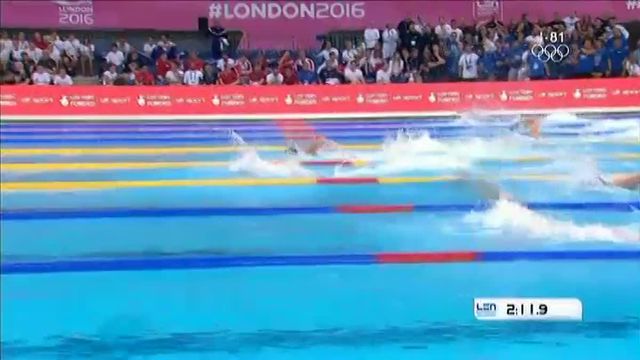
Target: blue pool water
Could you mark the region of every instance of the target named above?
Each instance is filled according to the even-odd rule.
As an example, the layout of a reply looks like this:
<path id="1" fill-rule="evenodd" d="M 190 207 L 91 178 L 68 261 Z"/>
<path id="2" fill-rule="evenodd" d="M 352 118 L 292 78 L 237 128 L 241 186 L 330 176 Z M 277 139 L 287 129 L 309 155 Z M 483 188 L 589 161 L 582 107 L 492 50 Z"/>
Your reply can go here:
<path id="1" fill-rule="evenodd" d="M 631 173 L 640 171 L 640 119 L 636 113 L 619 116 L 550 119 L 545 123 L 543 139 L 534 140 L 509 132 L 510 118 L 479 122 L 449 119 L 409 119 L 308 122 L 319 132 L 348 145 L 379 144 L 381 149 L 348 149 L 321 153 L 320 159 L 357 159 L 370 161 L 365 167 L 302 166 L 293 162 L 271 163 L 288 158 L 282 150 L 213 152 L 206 150 L 165 154 L 107 154 L 55 153 L 28 155 L 14 149 L 228 147 L 231 128 L 252 145 L 282 145 L 285 133 L 272 121 L 88 124 L 2 124 L 1 227 L 3 270 L 14 264 L 35 263 L 53 264 L 77 260 L 170 259 L 359 254 L 438 251 L 551 251 L 640 250 L 639 193 L 606 187 L 591 182 L 596 173 Z M 80 271 L 49 273 L 3 273 L 1 281 L 1 316 L 2 356 L 6 359 L 536 359 L 632 359 L 640 357 L 640 260 L 625 260 L 466 263 L 285 266 L 196 269 L 138 269 L 134 271 Z M 126 187 L 91 190 L 71 188 L 57 191 L 7 190 L 11 184 L 60 182 L 274 178 L 394 177 L 456 175 L 469 173 L 495 181 L 521 203 L 502 201 L 472 210 L 468 208 L 487 202 L 476 189 L 460 181 L 343 185 L 197 186 Z M 474 297 L 575 297 L 583 301 L 583 322 L 482 322 L 473 318 Z M 56 170 L 49 165 L 63 163 L 135 163 L 160 162 L 230 162 L 217 166 L 194 165 L 177 168 Z M 331 213 L 320 208 L 351 205 L 427 204 L 431 210 L 377 214 Z M 523 174 L 570 175 L 572 180 L 512 179 Z M 164 209 L 165 215 L 132 216 L 135 210 Z M 436 205 L 465 205 L 464 210 L 434 211 Z M 6 165 L 36 163 L 33 169 L 21 172 Z M 410 128 L 411 138 L 393 137 L 399 128 Z M 527 210 L 523 204 L 547 204 L 547 210 Z M 582 209 L 557 209 L 559 203 L 581 204 Z M 177 216 L 176 210 L 196 207 L 192 214 Z M 106 208 L 120 215 L 96 216 Z M 544 157 L 545 161 L 523 161 L 533 156 Z M 202 213 L 204 208 L 217 209 L 216 215 Z M 42 219 L 45 214 L 58 214 L 58 219 Z M 598 208 L 596 202 L 619 205 Z M 261 216 L 245 208 L 262 209 Z M 267 214 L 276 207 L 281 214 Z"/>

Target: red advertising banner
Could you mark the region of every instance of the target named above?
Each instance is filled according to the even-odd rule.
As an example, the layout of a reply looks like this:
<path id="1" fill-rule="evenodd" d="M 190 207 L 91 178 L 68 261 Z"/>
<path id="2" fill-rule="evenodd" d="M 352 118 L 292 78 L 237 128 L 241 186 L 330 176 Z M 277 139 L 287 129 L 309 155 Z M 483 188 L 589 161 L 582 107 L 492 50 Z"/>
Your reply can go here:
<path id="1" fill-rule="evenodd" d="M 640 111 L 640 80 L 631 78 L 618 79 L 506 82 L 380 85 L 302 86 L 194 86 L 134 86 L 128 87 L 106 86 L 2 86 L 0 93 L 0 112 L 4 121 L 24 117 L 39 119 L 90 117 L 139 118 L 259 118 L 375 116 L 429 116 L 474 111 L 513 112 L 566 110 L 573 111 Z"/>

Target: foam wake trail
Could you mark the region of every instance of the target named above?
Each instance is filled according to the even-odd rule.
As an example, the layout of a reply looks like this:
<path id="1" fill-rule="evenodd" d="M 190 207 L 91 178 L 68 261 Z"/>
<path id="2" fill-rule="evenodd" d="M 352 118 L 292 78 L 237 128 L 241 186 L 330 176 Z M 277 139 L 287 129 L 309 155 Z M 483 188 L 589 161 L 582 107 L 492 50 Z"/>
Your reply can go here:
<path id="1" fill-rule="evenodd" d="M 476 138 L 443 142 L 431 138 L 428 132 L 412 133 L 399 130 L 395 137 L 389 138 L 383 143 L 381 151 L 371 152 L 360 152 L 356 154 L 356 158 L 371 161 L 373 166 L 354 169 L 347 169 L 340 167 L 336 167 L 335 176 L 384 175 L 390 175 L 415 171 L 444 170 L 465 170 L 473 167 L 476 162 L 485 159 L 506 159 L 533 153 L 530 140 L 512 136 L 507 137 L 486 139 Z"/>
<path id="2" fill-rule="evenodd" d="M 230 136 L 234 145 L 240 148 L 238 159 L 231 161 L 228 167 L 230 171 L 245 173 L 257 177 L 315 177 L 315 173 L 305 168 L 295 159 L 289 159 L 278 162 L 267 161 L 261 158 L 256 149 L 250 146 L 236 133 L 231 131 Z"/>
<path id="3" fill-rule="evenodd" d="M 484 212 L 473 212 L 465 216 L 464 221 L 469 224 L 482 227 L 487 230 L 504 232 L 512 234 L 516 239 L 524 236 L 535 239 L 545 239 L 563 242 L 584 242 L 591 241 L 595 242 L 640 243 L 640 235 L 637 231 L 633 231 L 631 227 L 637 228 L 638 224 L 628 227 L 611 227 L 600 224 L 579 225 L 569 221 L 559 220 L 531 210 L 515 202 L 504 200 L 498 200 L 492 208 Z"/>
<path id="4" fill-rule="evenodd" d="M 542 133 L 549 131 L 556 133 L 565 133 L 580 134 L 590 139 L 635 139 L 640 141 L 640 119 L 623 119 L 619 120 L 605 119 L 600 119 L 596 120 L 580 118 L 574 114 L 564 113 L 554 113 L 545 117 L 542 123 Z"/>

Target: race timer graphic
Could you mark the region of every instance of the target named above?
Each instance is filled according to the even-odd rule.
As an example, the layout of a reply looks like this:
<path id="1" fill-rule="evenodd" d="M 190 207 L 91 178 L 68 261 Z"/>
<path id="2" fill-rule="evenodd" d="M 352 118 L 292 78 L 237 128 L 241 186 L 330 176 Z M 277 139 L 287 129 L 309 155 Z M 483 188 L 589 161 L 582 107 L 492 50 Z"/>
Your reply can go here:
<path id="1" fill-rule="evenodd" d="M 531 54 L 536 57 L 544 63 L 550 62 L 558 63 L 565 59 L 570 54 L 570 47 L 564 43 L 564 33 L 560 32 L 552 32 L 543 37 L 543 43 L 534 45 L 530 50 Z"/>
<path id="2" fill-rule="evenodd" d="M 582 304 L 580 300 L 576 298 L 476 298 L 474 301 L 474 314 L 477 320 L 490 321 L 527 320 L 531 321 L 546 320 L 557 321 L 581 321 L 583 312 Z"/>

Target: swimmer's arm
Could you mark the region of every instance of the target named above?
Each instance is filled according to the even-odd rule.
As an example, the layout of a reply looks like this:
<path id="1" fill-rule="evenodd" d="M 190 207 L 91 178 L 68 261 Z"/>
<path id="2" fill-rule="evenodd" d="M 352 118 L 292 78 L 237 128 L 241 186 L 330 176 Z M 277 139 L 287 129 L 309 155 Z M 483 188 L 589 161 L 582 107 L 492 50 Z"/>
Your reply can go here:
<path id="1" fill-rule="evenodd" d="M 640 188 L 640 174 L 635 174 L 631 175 L 624 175 L 616 176 L 612 179 L 611 183 L 616 186 L 630 190 L 634 190 Z"/>

